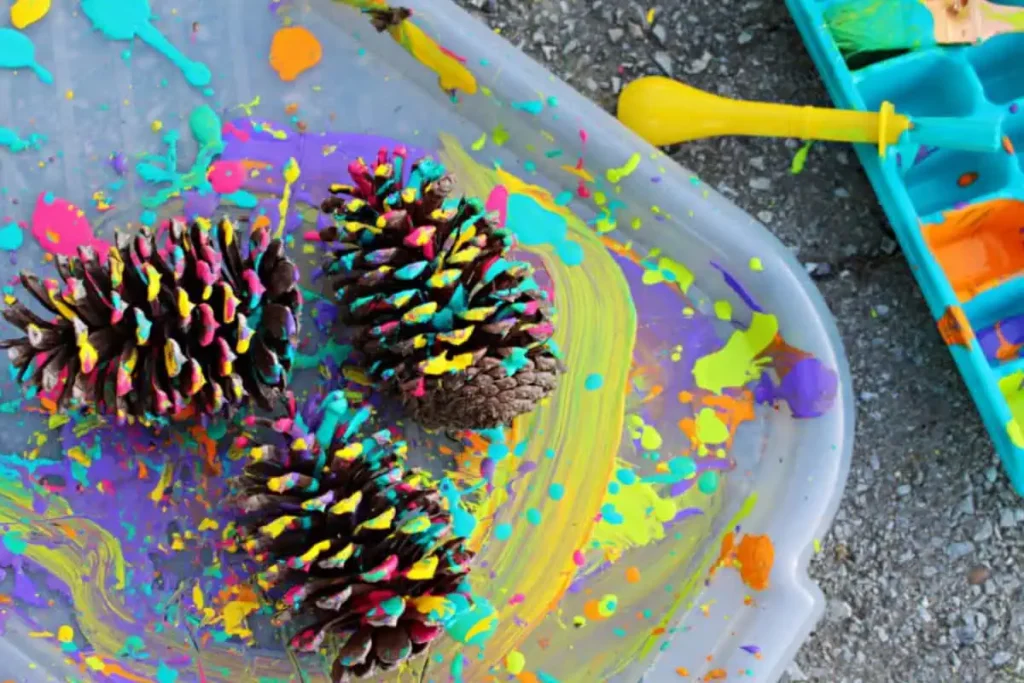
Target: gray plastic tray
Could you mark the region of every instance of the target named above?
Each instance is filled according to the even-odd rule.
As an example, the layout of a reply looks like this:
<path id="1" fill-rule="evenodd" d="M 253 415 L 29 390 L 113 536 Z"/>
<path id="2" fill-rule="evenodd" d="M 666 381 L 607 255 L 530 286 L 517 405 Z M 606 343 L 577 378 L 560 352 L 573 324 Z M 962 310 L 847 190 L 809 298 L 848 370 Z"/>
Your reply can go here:
<path id="1" fill-rule="evenodd" d="M 19 223 L 25 243 L 0 259 L 5 284 L 23 267 L 51 274 L 44 254 L 175 214 L 226 210 L 277 222 L 282 161 L 294 156 L 301 167 L 286 225 L 297 261 L 312 270 L 316 258 L 302 238 L 327 183 L 345 180 L 348 160 L 399 140 L 416 153 L 440 155 L 468 193 L 484 195 L 545 273 L 560 312 L 557 336 L 570 371 L 555 398 L 508 433 L 508 452 L 477 435 L 480 451 L 461 454 L 459 482 L 473 483 L 489 472 L 495 491 L 462 494 L 479 519 L 471 542 L 480 549 L 473 584 L 480 603 L 428 657 L 397 673 L 393 680 L 637 681 L 725 674 L 776 680 L 823 611 L 823 596 L 806 575 L 807 561 L 838 506 L 852 451 L 853 407 L 847 366 L 830 312 L 797 262 L 762 226 L 460 10 L 445 1 L 413 2 L 414 22 L 462 61 L 478 92 L 445 93 L 431 71 L 352 8 L 330 2 L 182 1 L 161 8 L 152 26 L 191 60 L 184 72 L 143 42 L 117 42 L 95 30 L 78 3 L 60 3 L 25 32 L 53 83 L 44 83 L 33 69 L 0 70 L 0 124 L 26 142 L 0 148 L 0 248 L 16 246 Z M 5 373 L 0 396 L 5 429 L 0 432 L 1 595 L 0 680 L 300 681 L 260 613 L 237 625 L 228 613 L 246 612 L 241 566 L 220 541 L 231 514 L 215 505 L 225 489 L 178 427 L 152 437 L 140 428 L 74 434 L 81 421 L 41 416 L 39 396 L 25 397 Z M 144 207 L 159 187 L 138 178 L 151 172 L 168 131 L 180 131 L 175 179 L 190 170 L 198 150 L 188 118 L 204 103 L 223 125 L 221 171 L 243 168 L 244 191 L 229 198 L 188 193 L 163 206 Z M 775 549 L 765 590 L 744 586 L 735 567 L 713 568 L 724 534 L 740 525 L 738 537 L 767 535 Z M 272 36 L 286 22 L 309 28 L 323 45 L 320 65 L 284 83 L 267 63 Z M 327 307 L 313 296 L 308 305 L 303 349 L 310 367 L 334 354 L 320 330 Z M 419 460 L 438 468 L 459 444 L 409 428 Z M 712 433 L 729 418 L 741 422 L 718 457 Z M 123 0 L 115 28 L 137 25 L 139 0 Z M 299 387 L 319 382 L 315 368 L 296 373 Z M 307 661 L 307 680 L 323 680 L 321 662 Z M 12 50 L 10 37 L 0 44 L 0 63 L 13 63 Z M 238 468 L 227 452 L 230 434 L 221 440 L 226 473 Z M 686 453 L 693 455 L 700 476 L 686 480 Z M 699 416 L 706 454 L 691 440 Z M 447 59 L 427 45 L 419 57 Z M 784 344 L 768 345 L 774 323 Z M 252 641 L 225 632 L 251 628 Z M 706 386 L 734 383 L 720 395 Z M 218 136 L 199 125 L 209 144 Z"/>

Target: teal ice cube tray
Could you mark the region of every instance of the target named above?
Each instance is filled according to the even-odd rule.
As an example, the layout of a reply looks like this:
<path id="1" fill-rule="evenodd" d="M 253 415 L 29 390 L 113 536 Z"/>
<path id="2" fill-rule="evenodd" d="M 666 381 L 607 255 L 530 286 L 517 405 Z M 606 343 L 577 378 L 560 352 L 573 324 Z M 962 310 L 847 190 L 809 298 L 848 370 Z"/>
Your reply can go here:
<path id="1" fill-rule="evenodd" d="M 1016 491 L 1024 495 L 1024 277 L 1024 55 L 1024 34 L 1003 35 L 974 46 L 932 48 L 900 54 L 860 68 L 850 68 L 829 33 L 822 14 L 831 3 L 812 0 L 787 0 L 787 5 L 834 102 L 840 107 L 876 111 L 884 100 L 894 103 L 897 110 L 909 115 L 1001 119 L 1004 149 L 997 153 L 974 153 L 901 145 L 881 159 L 875 146 L 854 146 L 889 220 L 942 334 L 962 374 Z"/>

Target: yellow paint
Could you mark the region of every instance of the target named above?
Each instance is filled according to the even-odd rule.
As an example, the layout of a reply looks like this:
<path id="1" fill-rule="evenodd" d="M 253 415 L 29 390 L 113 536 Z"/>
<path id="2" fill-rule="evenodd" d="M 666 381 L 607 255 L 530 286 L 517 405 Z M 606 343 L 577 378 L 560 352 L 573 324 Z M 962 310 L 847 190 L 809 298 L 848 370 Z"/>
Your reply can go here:
<path id="1" fill-rule="evenodd" d="M 420 365 L 420 369 L 424 374 L 433 376 L 440 375 L 450 372 L 457 372 L 465 369 L 471 365 L 473 361 L 473 354 L 469 353 L 456 355 L 449 359 L 447 349 L 439 355 L 428 359 Z"/>
<path id="2" fill-rule="evenodd" d="M 611 524 L 604 519 L 596 525 L 592 541 L 602 548 L 614 548 L 621 552 L 634 548 L 642 547 L 665 538 L 664 524 L 674 518 L 678 510 L 678 506 L 673 500 L 662 498 L 651 484 L 644 483 L 637 479 L 634 483 L 627 485 L 620 484 L 618 494 L 607 493 L 604 502 L 613 504 L 616 511 L 624 518 L 621 524 Z M 627 463 L 619 460 L 616 467 L 626 467 Z"/>
<path id="3" fill-rule="evenodd" d="M 278 226 L 274 234 L 274 239 L 280 239 L 283 235 L 287 220 L 287 212 L 289 208 L 292 196 L 293 186 L 298 180 L 301 174 L 301 170 L 295 158 L 289 158 L 284 167 L 283 172 L 284 186 L 281 199 L 278 205 L 279 213 L 279 221 Z"/>
<path id="4" fill-rule="evenodd" d="M 397 511 L 393 508 L 389 508 L 381 514 L 358 525 L 355 530 L 357 534 L 364 529 L 377 530 L 385 530 L 390 528 Z"/>
<path id="5" fill-rule="evenodd" d="M 697 437 L 704 444 L 719 444 L 724 443 L 729 439 L 730 435 L 728 427 L 718 416 L 714 409 L 709 407 L 705 407 L 700 410 L 697 415 L 696 422 Z"/>
<path id="6" fill-rule="evenodd" d="M 362 499 L 362 491 L 356 491 L 355 493 L 332 506 L 329 510 L 330 514 L 339 515 L 348 514 L 354 512 Z"/>
<path id="7" fill-rule="evenodd" d="M 51 0 L 18 0 L 10 9 L 10 14 L 11 24 L 18 29 L 23 29 L 43 18 L 49 12 L 51 5 Z"/>
<path id="8" fill-rule="evenodd" d="M 74 632 L 71 626 L 63 625 L 59 627 L 57 634 L 57 640 L 63 643 L 71 643 L 74 638 Z"/>
<path id="9" fill-rule="evenodd" d="M 407 578 L 414 580 L 424 580 L 433 578 L 435 574 L 438 564 L 438 559 L 436 555 L 428 555 L 413 565 L 406 573 Z"/>
<path id="10" fill-rule="evenodd" d="M 526 439 L 522 458 L 505 458 L 493 473 L 493 491 L 477 508 L 479 523 L 470 544 L 478 547 L 491 532 L 492 517 L 500 508 L 502 519 L 521 517 L 531 507 L 544 508 L 544 545 L 556 552 L 536 552 L 537 534 L 515 534 L 508 541 L 483 545 L 476 561 L 486 561 L 493 574 L 472 573 L 469 580 L 496 605 L 499 623 L 487 646 L 487 655 L 502 656 L 515 650 L 525 653 L 533 631 L 566 591 L 576 570 L 571 551 L 588 546 L 594 536 L 597 516 L 614 473 L 623 426 L 630 365 L 636 339 L 637 321 L 629 286 L 621 270 L 599 236 L 576 215 L 555 203 L 547 189 L 527 184 L 509 173 L 476 165 L 453 137 L 441 134 L 443 164 L 457 176 L 465 194 L 487 198 L 497 184 L 531 197 L 544 209 L 565 218 L 570 238 L 580 244 L 588 268 L 572 268 L 543 245 L 529 250 L 540 256 L 558 294 L 560 308 L 574 313 L 555 329 L 554 340 L 561 349 L 573 349 L 573 358 L 552 399 L 516 421 L 512 433 L 544 436 Z M 515 499 L 509 500 L 504 486 L 516 476 L 520 461 L 537 464 L 530 481 L 562 482 L 573 494 L 573 505 L 548 506 L 547 486 L 518 487 Z M 466 680 L 486 680 L 490 656 L 483 659 L 469 658 L 464 674 Z M 601 392 L 575 392 L 595 366 L 600 367 L 604 382 Z M 437 645 L 438 652 L 449 662 L 460 646 L 446 641 Z M 563 683 L 595 680 L 583 670 L 575 677 L 558 676 Z M 507 595 L 521 593 L 525 598 L 516 605 L 508 605 Z M 560 455 L 556 458 L 544 457 L 549 447 Z M 547 652 L 545 661 L 553 663 L 554 652 Z M 435 678 L 444 677 L 440 667 Z"/>
<path id="11" fill-rule="evenodd" d="M 1006 428 L 1008 435 L 1015 446 L 1019 448 L 1024 448 L 1024 370 L 1013 373 L 999 379 L 998 386 L 1006 401 L 1011 413 L 1011 419 L 1007 423 Z"/>
<path id="12" fill-rule="evenodd" d="M 698 387 L 720 395 L 724 388 L 738 388 L 761 375 L 761 369 L 756 360 L 769 346 L 778 332 L 778 322 L 775 316 L 767 314 L 755 312 L 748 329 L 735 331 L 721 349 L 696 361 L 693 372 Z"/>
<path id="13" fill-rule="evenodd" d="M 606 177 L 608 181 L 614 184 L 619 182 L 624 178 L 629 176 L 638 168 L 641 158 L 640 153 L 633 153 L 624 165 L 618 168 L 611 168 L 606 171 Z"/>
<path id="14" fill-rule="evenodd" d="M 297 521 L 296 517 L 288 515 L 282 515 L 261 527 L 260 532 L 265 535 L 275 538 L 279 537 L 283 533 L 287 530 Z"/>
<path id="15" fill-rule="evenodd" d="M 149 495 L 151 501 L 157 503 L 163 498 L 164 492 L 171 484 L 173 476 L 173 466 L 169 463 L 165 463 L 158 481 L 156 485 Z"/>

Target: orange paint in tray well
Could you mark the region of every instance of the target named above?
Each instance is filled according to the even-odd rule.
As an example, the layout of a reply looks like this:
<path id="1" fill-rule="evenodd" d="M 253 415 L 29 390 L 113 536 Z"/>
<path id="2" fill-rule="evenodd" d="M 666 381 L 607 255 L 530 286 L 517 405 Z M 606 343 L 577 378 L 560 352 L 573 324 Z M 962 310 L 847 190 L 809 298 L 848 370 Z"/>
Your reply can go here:
<path id="1" fill-rule="evenodd" d="M 1024 242 L 1021 231 L 1024 226 L 1024 202 L 1011 199 L 997 199 L 946 212 L 942 222 L 921 226 L 924 240 L 948 278 L 958 298 L 964 302 L 1024 271 Z"/>

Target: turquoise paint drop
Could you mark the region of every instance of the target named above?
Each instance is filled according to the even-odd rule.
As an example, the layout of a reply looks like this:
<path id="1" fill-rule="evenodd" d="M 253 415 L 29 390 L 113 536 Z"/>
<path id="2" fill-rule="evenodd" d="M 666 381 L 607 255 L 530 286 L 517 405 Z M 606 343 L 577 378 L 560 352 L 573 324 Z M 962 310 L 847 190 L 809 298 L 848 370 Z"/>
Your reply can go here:
<path id="1" fill-rule="evenodd" d="M 717 472 L 713 471 L 707 471 L 702 473 L 698 479 L 698 487 L 701 492 L 707 495 L 713 494 L 717 490 L 719 481 L 719 476 Z"/>
<path id="2" fill-rule="evenodd" d="M 550 245 L 568 266 L 579 265 L 583 260 L 583 251 L 581 246 L 568 238 L 568 227 L 566 219 L 561 215 L 548 211 L 530 196 L 515 193 L 511 193 L 507 202 L 506 226 L 513 231 L 521 243 L 526 246 Z"/>
<path id="3" fill-rule="evenodd" d="M 536 116 L 543 112 L 544 104 L 541 100 L 532 100 L 534 101 L 516 102 L 511 103 L 512 108 L 529 113 Z"/>
<path id="4" fill-rule="evenodd" d="M 165 662 L 161 661 L 159 664 L 156 674 L 156 679 L 157 683 L 176 683 L 178 676 L 178 671 L 169 667 Z"/>
<path id="5" fill-rule="evenodd" d="M 497 462 L 504 460 L 509 455 L 510 450 L 506 444 L 502 443 L 491 443 L 488 447 L 488 457 Z"/>
<path id="6" fill-rule="evenodd" d="M 563 485 L 558 483 L 552 483 L 549 488 L 549 495 L 553 500 L 557 501 L 561 500 L 564 496 L 565 490 Z"/>
<path id="7" fill-rule="evenodd" d="M 511 537 L 513 529 L 512 525 L 507 523 L 503 523 L 495 526 L 495 538 L 500 541 L 507 541 Z"/>
<path id="8" fill-rule="evenodd" d="M 586 377 L 584 385 L 585 389 L 589 391 L 594 391 L 601 388 L 603 385 L 603 376 L 593 372 Z"/>
<path id="9" fill-rule="evenodd" d="M 151 227 L 156 223 L 157 219 L 157 215 L 154 211 L 150 210 L 144 210 L 140 215 L 140 222 L 145 225 Z"/>
<path id="10" fill-rule="evenodd" d="M 17 224 L 12 222 L 7 225 L 0 227 L 0 250 L 9 251 L 15 251 L 21 247 L 24 241 L 24 234 L 22 229 Z"/>
<path id="11" fill-rule="evenodd" d="M 16 30 L 9 28 L 0 28 L 0 68 L 14 69 L 27 68 L 33 71 L 42 83 L 53 84 L 53 76 L 49 71 L 36 62 L 35 47 L 30 38 L 26 35 Z"/>
<path id="12" fill-rule="evenodd" d="M 624 485 L 630 485 L 634 483 L 637 478 L 634 472 L 628 469 L 622 468 L 616 472 L 616 479 Z"/>
<path id="13" fill-rule="evenodd" d="M 624 519 L 622 515 L 618 513 L 613 504 L 608 503 L 602 506 L 601 511 L 602 518 L 610 524 L 615 525 L 619 525 L 623 523 Z"/>
<path id="14" fill-rule="evenodd" d="M 527 521 L 531 524 L 536 526 L 540 524 L 542 520 L 542 516 L 539 510 L 535 508 L 531 508 L 526 512 Z"/>

